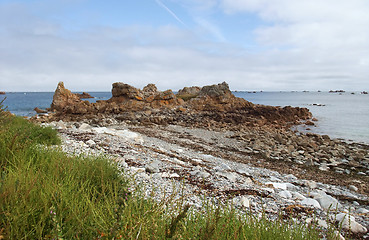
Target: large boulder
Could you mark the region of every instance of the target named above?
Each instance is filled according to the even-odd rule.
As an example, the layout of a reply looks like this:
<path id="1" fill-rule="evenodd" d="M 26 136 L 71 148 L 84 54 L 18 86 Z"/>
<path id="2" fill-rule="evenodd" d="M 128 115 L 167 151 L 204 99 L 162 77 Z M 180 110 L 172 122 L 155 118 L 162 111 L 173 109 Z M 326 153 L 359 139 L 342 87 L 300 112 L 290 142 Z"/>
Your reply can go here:
<path id="1" fill-rule="evenodd" d="M 200 91 L 198 95 L 198 97 L 203 97 L 220 98 L 224 99 L 225 98 L 229 98 L 234 97 L 234 96 L 231 91 L 230 92 L 229 85 L 225 82 L 223 82 L 223 83 L 215 85 L 204 86 Z"/>
<path id="2" fill-rule="evenodd" d="M 53 99 L 51 106 L 51 109 L 54 110 L 60 111 L 64 110 L 67 106 L 72 106 L 76 104 L 76 103 L 80 103 L 81 101 L 78 96 L 74 94 L 69 90 L 64 87 L 64 83 L 63 82 L 59 82 L 54 94 Z"/>
<path id="3" fill-rule="evenodd" d="M 128 84 L 127 84 L 120 82 L 116 82 L 118 83 L 113 83 L 112 88 L 112 97 L 115 98 L 121 98 L 122 100 L 133 99 L 139 100 L 143 100 L 144 96 L 143 92 L 141 90 L 134 87 Z"/>
<path id="4" fill-rule="evenodd" d="M 179 90 L 177 94 L 178 95 L 198 95 L 200 93 L 201 89 L 202 88 L 197 86 L 193 86 L 191 87 L 184 87 L 184 88 Z"/>

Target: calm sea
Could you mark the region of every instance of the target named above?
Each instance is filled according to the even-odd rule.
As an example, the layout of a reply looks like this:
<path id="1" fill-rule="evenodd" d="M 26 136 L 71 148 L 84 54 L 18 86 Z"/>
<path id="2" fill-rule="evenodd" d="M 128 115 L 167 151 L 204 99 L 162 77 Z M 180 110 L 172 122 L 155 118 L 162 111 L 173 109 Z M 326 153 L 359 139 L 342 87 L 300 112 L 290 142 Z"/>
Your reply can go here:
<path id="1" fill-rule="evenodd" d="M 235 92 L 236 97 L 241 97 L 256 104 L 260 104 L 276 106 L 285 106 L 306 107 L 311 111 L 314 117 L 318 119 L 317 127 L 310 127 L 312 132 L 329 135 L 333 138 L 340 138 L 357 142 L 363 142 L 369 144 L 369 95 L 356 92 L 353 95 L 351 92 L 339 93 L 317 92 L 258 92 L 254 93 L 244 92 Z M 53 92 L 18 92 L 14 93 L 8 93 L 5 95 L 0 95 L 0 100 L 6 97 L 3 105 L 8 106 L 8 110 L 20 116 L 31 116 L 36 113 L 32 110 L 36 107 L 43 109 L 50 107 L 52 100 Z M 111 96 L 111 92 L 92 92 L 91 95 L 95 97 L 92 101 L 109 99 Z"/>

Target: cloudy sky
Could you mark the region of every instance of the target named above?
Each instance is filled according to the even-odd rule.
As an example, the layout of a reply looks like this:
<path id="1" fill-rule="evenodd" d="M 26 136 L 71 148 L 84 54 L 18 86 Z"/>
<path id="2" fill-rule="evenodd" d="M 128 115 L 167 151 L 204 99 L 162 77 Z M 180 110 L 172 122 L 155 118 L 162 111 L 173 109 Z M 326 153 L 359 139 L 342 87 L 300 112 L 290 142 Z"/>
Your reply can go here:
<path id="1" fill-rule="evenodd" d="M 334 89 L 357 90 L 369 90 L 369 0 L 363 0 L 105 0 L 0 0 L 0 90 L 11 91 L 54 91 L 58 82 L 63 80 L 67 88 L 76 91 L 110 91 L 112 82 L 123 82 L 139 87 L 154 83 L 162 90 L 170 88 L 176 90 L 184 86 L 212 84 L 227 81 L 233 90 L 327 90 Z"/>

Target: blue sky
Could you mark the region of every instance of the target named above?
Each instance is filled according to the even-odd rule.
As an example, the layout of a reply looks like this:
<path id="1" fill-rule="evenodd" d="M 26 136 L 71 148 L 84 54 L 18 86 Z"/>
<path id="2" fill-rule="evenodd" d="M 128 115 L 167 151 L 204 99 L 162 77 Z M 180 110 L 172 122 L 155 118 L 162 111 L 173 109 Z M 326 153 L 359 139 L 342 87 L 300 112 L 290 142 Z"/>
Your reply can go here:
<path id="1" fill-rule="evenodd" d="M 369 5 L 367 0 L 196 0 L 139 0 L 135 1 L 113 0 L 102 1 L 94 0 L 0 0 L 0 90 L 11 91 L 53 91 L 59 81 L 64 81 L 67 88 L 76 91 L 110 91 L 112 82 L 123 82 L 139 87 L 154 82 L 161 90 L 170 89 L 176 90 L 185 86 L 212 84 L 227 81 L 233 90 L 326 90 L 334 89 L 369 90 Z"/>

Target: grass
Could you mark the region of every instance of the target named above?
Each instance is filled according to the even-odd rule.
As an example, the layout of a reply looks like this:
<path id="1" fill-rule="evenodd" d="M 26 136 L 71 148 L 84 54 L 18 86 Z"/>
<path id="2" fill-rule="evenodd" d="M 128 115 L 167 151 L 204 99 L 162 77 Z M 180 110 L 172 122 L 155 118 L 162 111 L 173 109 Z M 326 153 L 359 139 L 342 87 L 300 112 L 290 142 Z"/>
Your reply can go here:
<path id="1" fill-rule="evenodd" d="M 46 128 L 35 125 L 20 117 L 11 116 L 0 105 L 0 168 L 1 172 L 0 187 L 0 239 L 207 239 L 320 239 L 318 232 L 312 227 L 287 223 L 281 220 L 275 221 L 269 221 L 265 217 L 260 219 L 250 214 L 241 215 L 233 208 L 226 205 L 215 205 L 204 202 L 204 208 L 200 211 L 183 204 L 181 200 L 173 201 L 174 197 L 158 202 L 149 198 L 145 198 L 141 190 L 130 191 L 131 181 L 119 171 L 116 165 L 106 157 L 97 157 L 69 156 L 61 151 L 39 146 L 61 144 L 57 132 L 50 128 Z"/>

